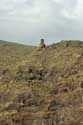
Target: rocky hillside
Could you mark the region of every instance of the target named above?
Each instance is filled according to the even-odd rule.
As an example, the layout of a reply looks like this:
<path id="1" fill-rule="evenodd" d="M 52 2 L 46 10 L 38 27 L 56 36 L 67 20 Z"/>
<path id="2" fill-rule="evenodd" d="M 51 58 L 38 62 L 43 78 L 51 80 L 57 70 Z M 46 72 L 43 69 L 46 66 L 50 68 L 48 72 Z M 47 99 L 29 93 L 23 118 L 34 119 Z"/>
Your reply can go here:
<path id="1" fill-rule="evenodd" d="M 83 42 L 81 41 L 62 41 L 56 44 L 53 44 L 43 49 L 40 49 L 36 47 L 22 45 L 0 41 L 0 125 L 82 125 L 83 123 L 83 68 Z"/>

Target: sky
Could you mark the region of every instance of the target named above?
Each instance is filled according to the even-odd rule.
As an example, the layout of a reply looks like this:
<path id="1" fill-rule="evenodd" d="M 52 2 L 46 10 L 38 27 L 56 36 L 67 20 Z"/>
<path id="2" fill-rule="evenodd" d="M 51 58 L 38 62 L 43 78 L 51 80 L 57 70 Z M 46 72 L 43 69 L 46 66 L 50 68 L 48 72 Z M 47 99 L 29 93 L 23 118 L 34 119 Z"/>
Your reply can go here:
<path id="1" fill-rule="evenodd" d="M 47 44 L 52 44 L 50 43 L 56 42 L 62 40 L 83 40 L 83 0 L 0 0 L 0 39 L 2 40 L 6 40 L 21 43 L 26 44 L 37 45 L 41 38 L 44 38 Z"/>

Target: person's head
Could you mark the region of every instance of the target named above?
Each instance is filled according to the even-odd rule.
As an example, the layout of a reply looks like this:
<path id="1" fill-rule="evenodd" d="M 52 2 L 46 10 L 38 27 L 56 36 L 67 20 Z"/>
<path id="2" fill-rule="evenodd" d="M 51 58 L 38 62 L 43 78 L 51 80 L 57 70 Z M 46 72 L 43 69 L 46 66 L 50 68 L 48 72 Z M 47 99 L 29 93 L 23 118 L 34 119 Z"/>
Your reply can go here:
<path id="1" fill-rule="evenodd" d="M 41 43 L 43 44 L 44 43 L 44 39 L 41 39 Z"/>

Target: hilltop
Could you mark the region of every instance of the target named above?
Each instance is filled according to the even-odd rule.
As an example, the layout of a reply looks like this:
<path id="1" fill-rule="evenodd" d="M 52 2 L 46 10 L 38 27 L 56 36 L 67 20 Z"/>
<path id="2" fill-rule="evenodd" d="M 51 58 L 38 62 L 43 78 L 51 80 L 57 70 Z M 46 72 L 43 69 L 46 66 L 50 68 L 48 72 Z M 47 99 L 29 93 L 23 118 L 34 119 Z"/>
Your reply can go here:
<path id="1" fill-rule="evenodd" d="M 43 49 L 39 49 L 38 47 L 29 46 L 6 42 L 4 41 L 0 42 L 0 124 L 3 125 L 12 125 L 10 124 L 19 125 L 40 125 L 44 124 L 44 125 L 48 124 L 49 125 L 81 125 L 83 121 L 82 122 L 83 116 L 83 102 L 82 97 L 83 93 L 82 89 L 83 85 L 83 42 L 81 41 L 75 41 L 69 40 L 71 41 L 62 41 L 58 43 L 50 45 Z"/>

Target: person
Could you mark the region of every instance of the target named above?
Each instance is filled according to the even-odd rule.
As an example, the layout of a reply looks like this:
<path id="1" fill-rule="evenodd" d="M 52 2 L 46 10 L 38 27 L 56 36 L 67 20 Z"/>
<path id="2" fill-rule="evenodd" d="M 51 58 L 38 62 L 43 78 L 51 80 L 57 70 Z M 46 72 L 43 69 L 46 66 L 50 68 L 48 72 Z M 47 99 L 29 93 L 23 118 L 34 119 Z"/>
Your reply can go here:
<path id="1" fill-rule="evenodd" d="M 42 40 L 41 38 L 39 48 L 46 48 L 46 46 L 43 38 Z"/>

